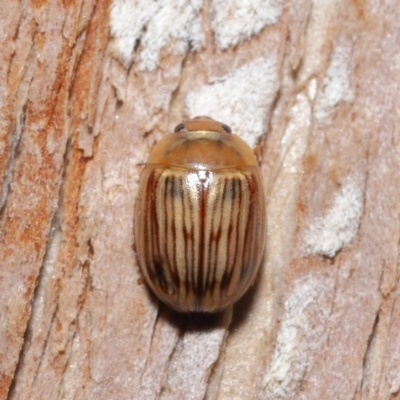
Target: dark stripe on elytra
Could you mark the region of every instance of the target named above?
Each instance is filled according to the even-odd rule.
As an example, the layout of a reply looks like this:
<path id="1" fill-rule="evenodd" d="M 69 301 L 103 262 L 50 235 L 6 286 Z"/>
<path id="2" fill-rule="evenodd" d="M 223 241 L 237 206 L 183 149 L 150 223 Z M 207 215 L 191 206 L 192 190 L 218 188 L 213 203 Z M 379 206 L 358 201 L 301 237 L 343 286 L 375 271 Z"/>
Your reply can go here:
<path id="1" fill-rule="evenodd" d="M 253 236 L 252 232 L 250 231 L 250 227 L 251 221 L 254 217 L 252 214 L 252 183 L 244 173 L 244 178 L 247 182 L 247 189 L 249 193 L 248 216 L 245 226 L 244 231 L 244 244 L 242 257 L 242 261 L 240 266 L 240 270 L 239 279 L 243 279 L 246 272 L 251 268 L 249 256 L 250 254 L 250 247 L 252 246 Z"/>
<path id="2" fill-rule="evenodd" d="M 188 195 L 189 203 L 189 209 L 191 225 L 191 240 L 192 254 L 192 258 L 191 263 L 187 272 L 186 277 L 187 280 L 186 293 L 189 293 L 192 289 L 189 284 L 192 282 L 191 277 L 196 269 L 197 268 L 196 261 L 196 250 L 198 250 L 196 247 L 197 243 L 195 241 L 195 237 L 196 233 L 195 230 L 199 228 L 195 226 L 194 217 L 195 219 L 194 212 L 194 208 L 191 197 Z M 200 183 L 198 183 L 196 187 L 197 193 L 197 197 L 199 197 L 201 189 Z"/>
<path id="3" fill-rule="evenodd" d="M 173 277 L 176 289 L 176 294 L 180 293 L 180 283 L 181 285 L 179 273 L 177 251 L 178 251 L 177 232 L 179 228 L 176 224 L 177 220 L 175 217 L 176 213 L 176 200 L 182 199 L 182 194 L 180 190 L 180 184 L 179 186 L 180 178 L 174 175 L 172 182 L 171 194 L 172 196 L 172 213 L 173 217 L 172 222 L 172 228 L 173 250 L 174 248 L 173 255 Z"/>
<path id="4" fill-rule="evenodd" d="M 170 176 L 163 177 L 163 181 L 164 179 L 162 190 L 163 188 L 163 194 L 164 200 L 161 206 L 163 209 L 164 213 L 164 225 L 165 223 L 164 230 L 164 243 L 159 245 L 163 245 L 163 249 L 162 253 L 163 257 L 165 271 L 168 267 L 169 270 L 168 245 L 168 229 L 169 225 L 168 218 L 168 213 L 166 203 L 167 205 L 168 191 L 168 187 L 170 179 L 170 178 Z M 160 241 L 161 239 L 161 234 L 160 236 Z"/>
<path id="5" fill-rule="evenodd" d="M 185 201 L 185 197 L 187 194 L 184 187 L 184 183 L 182 177 L 180 177 L 179 180 L 179 198 L 181 203 L 182 213 L 182 226 L 178 229 L 181 229 L 184 243 L 184 249 L 183 247 L 184 255 L 185 268 L 188 268 L 188 241 L 186 227 L 186 214 Z M 184 284 L 186 285 L 186 280 L 187 272 L 185 275 L 185 282 L 182 282 L 181 278 L 179 276 L 179 292 L 181 291 L 183 283 Z M 177 248 L 176 251 L 177 253 Z"/>
<path id="6" fill-rule="evenodd" d="M 188 233 L 188 239 L 190 239 L 191 255 L 191 259 L 189 260 L 185 283 L 186 287 L 186 294 L 190 293 L 191 289 L 190 285 L 192 272 L 196 268 L 195 261 L 196 254 L 195 231 L 196 228 L 194 220 L 194 207 L 193 202 L 191 196 L 187 196 L 188 198 L 189 211 L 190 225 L 190 230 Z M 196 189 L 198 191 L 198 185 Z"/>
<path id="7" fill-rule="evenodd" d="M 146 186 L 145 194 L 142 200 L 144 205 L 141 216 L 141 221 L 140 221 L 143 225 L 145 231 L 144 238 L 144 242 L 138 243 L 138 247 L 139 246 L 143 245 L 144 248 L 145 260 L 146 265 L 141 266 L 144 269 L 148 269 L 148 265 L 150 260 L 151 254 L 151 250 L 150 244 L 147 239 L 149 232 L 151 228 L 149 218 L 146 218 L 146 216 L 151 216 L 151 202 L 149 201 L 149 197 L 151 194 L 151 176 L 150 176 Z"/>
<path id="8" fill-rule="evenodd" d="M 248 183 L 248 188 L 250 196 L 249 201 L 249 216 L 246 227 L 245 246 L 244 256 L 240 278 L 245 277 L 245 273 L 250 269 L 254 268 L 253 264 L 255 260 L 253 259 L 254 247 L 256 240 L 254 236 L 254 229 L 255 223 L 254 209 L 255 201 L 259 202 L 257 197 L 257 201 L 254 195 L 256 191 L 255 188 L 256 184 L 254 183 L 256 182 L 253 175 L 249 176 L 245 175 Z"/>
<path id="9" fill-rule="evenodd" d="M 167 241 L 162 242 L 161 222 L 159 222 L 160 214 L 159 210 L 157 209 L 158 199 L 163 197 L 164 200 L 163 203 L 165 206 L 167 192 L 166 189 L 167 180 L 161 172 L 157 178 L 157 185 L 155 188 L 154 196 L 153 200 L 155 220 L 157 224 L 155 235 L 157 242 L 157 246 L 158 250 L 155 262 L 159 265 L 157 270 L 159 275 L 156 280 L 160 281 L 163 280 L 163 285 L 161 285 L 161 289 L 166 293 L 168 293 L 167 286 L 168 275 L 166 272 L 167 264 L 167 255 L 166 251 Z M 168 226 L 165 213 L 164 216 L 164 234 L 166 238 L 167 232 Z"/>
<path id="10" fill-rule="evenodd" d="M 222 268 L 226 271 L 229 261 L 229 253 L 228 249 L 229 243 L 227 240 L 227 245 L 225 249 L 220 249 L 219 243 L 221 239 L 223 219 L 222 218 L 226 207 L 226 203 L 224 201 L 224 194 L 226 190 L 228 179 L 225 178 L 222 183 L 223 185 L 222 191 L 221 206 L 221 219 L 217 234 L 217 251 L 215 255 L 217 261 L 218 257 L 220 251 L 225 252 L 225 265 L 220 265 L 222 266 L 217 265 L 215 269 L 214 278 L 211 282 L 214 282 L 213 290 L 217 289 L 221 290 L 221 282 L 218 283 L 219 288 L 217 288 L 216 273 L 217 269 Z M 232 218 L 232 201 L 229 206 L 230 207 L 229 214 L 229 220 L 233 219 Z"/>
<path id="11" fill-rule="evenodd" d="M 226 252 L 226 258 L 225 265 L 215 265 L 214 271 L 214 275 L 211 281 L 212 284 L 210 288 L 211 290 L 215 290 L 217 281 L 216 276 L 217 271 L 220 267 L 226 270 L 228 261 L 227 249 L 220 249 L 220 242 L 222 234 L 222 223 L 225 222 L 224 216 L 224 212 L 226 207 L 225 203 L 223 199 L 223 195 L 226 189 L 227 179 L 220 180 L 220 184 L 223 189 L 218 191 L 218 195 L 221 199 L 220 210 L 221 217 L 218 229 L 215 240 L 216 240 L 216 250 L 215 259 L 217 264 L 220 252 Z M 232 213 L 232 206 L 229 212 Z M 219 285 L 220 287 L 220 282 Z"/>
<path id="12" fill-rule="evenodd" d="M 154 193 L 155 181 L 154 177 L 155 173 L 153 172 L 150 176 L 146 189 L 145 206 L 144 214 L 142 216 L 142 220 L 146 228 L 145 235 L 145 260 L 146 266 L 143 267 L 147 269 L 149 276 L 158 280 L 157 275 L 155 268 L 154 255 L 154 249 L 152 245 L 154 244 L 152 237 L 152 227 L 154 220 L 153 197 Z"/>
<path id="13" fill-rule="evenodd" d="M 258 228 L 257 221 L 253 220 L 253 230 L 256 235 L 254 243 L 252 248 L 253 252 L 252 257 L 254 263 L 257 259 L 257 254 L 261 258 L 264 242 L 263 238 L 265 233 Z M 257 181 L 253 175 L 254 187 L 254 191 L 260 195 L 253 197 L 258 200 L 253 204 L 252 204 L 255 210 L 258 211 L 259 215 L 262 214 L 264 215 L 263 203 L 260 199 L 260 196 L 262 200 L 262 192 L 263 188 L 260 185 L 258 179 Z"/>
<path id="14" fill-rule="evenodd" d="M 225 200 L 227 197 L 233 199 L 235 191 L 235 186 L 234 179 L 230 178 L 224 178 L 224 187 L 222 191 L 221 211 L 226 208 L 227 203 Z M 218 288 L 217 285 L 216 276 L 214 276 L 213 283 L 213 290 L 218 292 L 222 290 L 225 284 L 224 279 L 229 268 L 229 242 L 226 249 L 225 248 L 226 254 L 226 263 L 224 266 L 220 265 L 216 266 L 219 270 L 223 268 L 224 272 L 219 283 Z M 232 201 L 228 202 L 230 205 L 230 212 L 229 221 L 232 221 L 233 209 L 232 205 Z"/>
<path id="15" fill-rule="evenodd" d="M 226 204 L 225 200 L 227 191 L 230 190 L 231 192 L 230 197 L 234 196 L 234 182 L 229 178 L 224 178 L 224 185 L 222 193 L 221 212 L 226 208 Z M 229 268 L 229 242 L 227 241 L 226 249 L 221 250 L 226 252 L 226 258 L 225 265 L 220 267 L 224 269 L 224 274 Z M 223 283 L 223 279 L 224 275 L 223 274 L 217 288 L 217 282 L 215 276 L 214 282 L 214 286 L 213 290 L 218 292 L 222 290 Z M 232 221 L 233 212 L 232 201 L 228 204 L 230 204 L 229 217 L 229 221 Z M 229 227 L 228 229 L 228 237 L 229 235 Z M 219 248 L 219 242 L 218 244 L 218 250 Z"/>
<path id="16" fill-rule="evenodd" d="M 209 282 L 208 277 L 211 271 L 211 262 L 212 258 L 216 259 L 216 254 L 215 254 L 217 250 L 216 245 L 214 231 L 213 217 L 215 214 L 215 212 L 219 195 L 217 189 L 217 195 L 213 203 L 211 210 L 207 210 L 207 215 L 211 212 L 210 227 L 210 231 L 208 247 L 209 250 L 207 264 L 204 273 L 205 273 L 204 280 L 204 284 L 202 287 L 202 289 L 204 285 L 203 297 L 209 290 Z M 215 280 L 215 274 L 211 281 L 211 287 Z M 220 179 L 218 179 L 218 186 L 220 183 Z M 215 273 L 215 267 L 214 269 L 214 275 Z"/>
<path id="17" fill-rule="evenodd" d="M 155 265 L 154 267 L 157 274 L 156 281 L 162 283 L 160 286 L 163 291 L 166 292 L 167 286 L 167 278 L 165 274 L 164 267 L 164 258 L 162 255 L 162 246 L 160 234 L 160 223 L 158 219 L 159 215 L 157 211 L 157 194 L 159 193 L 160 181 L 162 178 L 162 174 L 158 173 L 155 177 L 153 191 L 152 203 L 153 209 L 153 223 L 154 227 L 152 233 L 151 231 L 153 237 L 149 239 L 154 241 L 156 249 Z"/>
<path id="18" fill-rule="evenodd" d="M 211 219 L 211 223 L 209 249 L 210 249 L 208 259 L 208 267 L 206 271 L 204 290 L 203 296 L 207 291 L 212 291 L 215 281 L 216 271 L 217 265 L 214 265 L 211 269 L 211 261 L 213 249 L 216 253 L 214 257 L 217 262 L 217 256 L 218 250 L 217 246 L 216 235 L 214 235 L 214 229 L 213 219 L 215 215 L 218 200 L 221 192 L 218 189 L 216 198 L 214 200 L 214 204 L 212 210 L 207 211 L 211 213 L 212 217 Z M 221 182 L 221 179 L 218 179 L 218 185 L 220 190 Z M 211 272 L 214 275 L 210 276 Z M 220 223 L 219 226 L 220 229 Z"/>
<path id="19" fill-rule="evenodd" d="M 236 235 L 235 246 L 236 250 L 234 254 L 234 260 L 233 258 L 232 268 L 226 272 L 226 285 L 223 290 L 227 290 L 228 286 L 232 283 L 233 275 L 237 272 L 237 268 L 241 267 L 243 263 L 243 255 L 245 248 L 245 238 L 241 232 L 241 225 L 240 220 L 243 213 L 247 210 L 244 210 L 244 199 L 243 192 L 246 188 L 243 185 L 243 179 L 239 178 L 234 180 L 235 182 L 232 196 L 235 200 L 237 197 L 238 216 L 236 222 Z M 240 242 L 243 242 L 242 248 L 240 251 Z"/>
<path id="20" fill-rule="evenodd" d="M 158 174 L 154 173 L 153 175 L 154 181 L 152 196 L 151 198 L 152 208 L 151 218 L 153 222 L 153 228 L 151 233 L 152 237 L 148 238 L 149 241 L 153 241 L 154 245 L 153 249 L 156 259 L 154 260 L 162 265 L 161 249 L 160 242 L 160 226 L 158 218 L 157 207 L 157 196 L 159 189 L 160 179 L 161 175 L 159 172 Z M 165 277 L 163 271 L 162 274 L 155 278 L 158 282 L 161 278 L 164 282 L 162 287 L 166 287 Z"/>
<path id="21" fill-rule="evenodd" d="M 237 206 L 238 212 L 237 220 L 235 221 L 235 225 L 236 234 L 234 250 L 234 255 L 231 268 L 226 270 L 223 276 L 223 284 L 221 284 L 221 292 L 226 291 L 231 283 L 234 274 L 236 270 L 236 264 L 241 265 L 241 254 L 239 254 L 240 248 L 240 242 L 241 238 L 240 231 L 240 220 L 243 208 L 242 191 L 242 180 L 239 178 L 233 181 L 232 188 L 232 199 L 234 199 Z"/>
<path id="22" fill-rule="evenodd" d="M 226 199 L 228 197 L 229 197 L 233 198 L 234 194 L 234 181 L 233 179 L 225 178 L 224 181 L 225 185 L 224 186 L 223 192 L 222 207 L 227 204 Z M 224 290 L 224 286 L 226 285 L 226 279 L 225 279 L 227 271 L 229 268 L 229 256 L 227 259 L 227 263 L 224 267 L 223 265 L 224 272 L 221 278 L 221 281 L 218 288 L 216 286 L 216 282 L 214 282 L 214 290 L 215 292 L 217 288 L 217 293 L 223 290 Z M 231 200 L 231 205 L 230 216 L 229 220 L 231 223 L 233 212 L 232 201 Z M 229 253 L 229 243 L 226 250 L 227 252 L 227 256 Z M 229 190 L 230 191 L 230 195 L 228 196 L 228 195 Z"/>
<path id="23" fill-rule="evenodd" d="M 204 261 L 204 251 L 201 247 L 204 245 L 205 235 L 205 222 L 207 210 L 207 203 L 208 189 L 207 185 L 208 181 L 208 172 L 206 172 L 206 178 L 200 180 L 200 202 L 199 206 L 200 210 L 200 235 L 199 242 L 200 246 L 199 251 L 199 259 L 197 271 L 197 287 L 195 287 L 195 283 L 193 280 L 193 286 L 194 292 L 197 296 L 197 302 L 196 307 L 200 306 L 201 302 L 203 275 Z"/>
<path id="24" fill-rule="evenodd" d="M 185 292 L 187 295 L 189 288 L 189 280 L 188 278 L 190 266 L 189 253 L 189 238 L 191 227 L 189 225 L 189 232 L 186 226 L 187 211 L 189 211 L 188 215 L 191 221 L 190 201 L 190 197 L 187 193 L 187 186 L 182 178 L 181 183 L 182 209 L 183 211 L 183 222 L 182 220 L 183 228 L 182 226 L 185 246 L 184 248 L 185 258 L 185 265 L 186 269 L 185 278 L 184 282 L 180 281 L 180 285 L 185 285 Z M 187 198 L 189 210 L 186 209 L 185 200 Z"/>
<path id="25" fill-rule="evenodd" d="M 236 207 L 236 199 L 234 204 L 232 201 L 231 211 L 229 221 L 229 225 L 227 239 L 227 243 L 228 243 L 226 251 L 227 251 L 227 264 L 224 275 L 222 276 L 221 283 L 221 290 L 224 290 L 227 286 L 227 278 L 230 272 L 234 267 L 236 260 L 236 253 L 234 250 L 238 248 L 237 243 L 232 243 L 232 239 L 235 221 L 233 221 L 234 211 Z M 236 198 L 235 188 L 233 185 L 232 194 L 232 198 Z M 232 254 L 230 254 L 231 248 L 233 249 Z"/>
<path id="26" fill-rule="evenodd" d="M 145 238 L 143 243 L 145 250 L 145 261 L 146 265 L 142 266 L 147 270 L 150 277 L 155 275 L 153 259 L 153 254 L 152 243 L 147 239 L 151 235 L 152 209 L 151 196 L 153 188 L 151 187 L 153 186 L 152 175 L 150 175 L 148 183 L 146 188 L 145 205 L 144 212 L 142 215 L 142 220 L 144 224 L 145 228 Z"/>
<path id="27" fill-rule="evenodd" d="M 161 247 L 160 231 L 159 216 L 157 210 L 157 199 L 159 194 L 160 186 L 160 182 L 161 174 L 153 172 L 154 183 L 153 190 L 151 198 L 152 214 L 148 217 L 152 219 L 152 229 L 147 240 L 154 243 L 153 248 L 154 269 L 155 277 L 155 282 L 158 282 L 160 289 L 165 293 L 167 285 L 166 282 L 166 277 L 164 273 L 163 262 Z"/>
<path id="28" fill-rule="evenodd" d="M 175 176 L 171 180 L 171 190 L 170 192 L 171 204 L 172 220 L 171 218 L 172 242 L 173 253 L 172 256 L 172 260 L 170 260 L 171 270 L 172 274 L 172 278 L 176 284 L 179 291 L 179 276 L 177 262 L 177 243 L 176 234 L 175 201 L 176 194 L 175 190 L 176 186 L 176 182 L 177 180 Z"/>
<path id="29" fill-rule="evenodd" d="M 177 180 L 178 185 L 177 187 L 179 196 L 180 205 L 182 210 L 182 214 L 181 227 L 177 228 L 181 230 L 184 243 L 183 249 L 184 253 L 184 257 L 185 267 L 187 267 L 187 246 L 188 248 L 186 233 L 185 220 L 186 216 L 185 209 L 185 203 L 184 199 L 186 194 L 185 189 L 183 185 L 183 181 L 182 177 L 176 178 Z M 183 283 L 178 273 L 178 292 L 180 292 L 182 288 Z M 177 271 L 178 269 L 178 261 L 177 263 Z M 176 252 L 178 252 L 178 249 L 176 249 Z"/>
<path id="30" fill-rule="evenodd" d="M 238 201 L 239 205 L 238 204 L 239 209 L 238 216 L 236 221 L 234 221 L 236 230 L 236 242 L 234 248 L 234 254 L 232 266 L 231 268 L 225 268 L 224 273 L 222 276 L 220 287 L 220 292 L 224 292 L 228 287 L 232 277 L 232 274 L 235 268 L 234 268 L 237 258 L 237 254 L 239 249 L 238 242 L 238 231 L 240 215 L 240 199 L 236 200 L 237 196 L 237 191 L 240 195 L 240 182 L 236 179 L 230 179 L 231 187 L 231 194 L 230 194 L 232 201 L 231 200 L 232 205 L 231 216 L 231 222 L 233 219 L 233 211 L 235 208 L 232 200 Z"/>

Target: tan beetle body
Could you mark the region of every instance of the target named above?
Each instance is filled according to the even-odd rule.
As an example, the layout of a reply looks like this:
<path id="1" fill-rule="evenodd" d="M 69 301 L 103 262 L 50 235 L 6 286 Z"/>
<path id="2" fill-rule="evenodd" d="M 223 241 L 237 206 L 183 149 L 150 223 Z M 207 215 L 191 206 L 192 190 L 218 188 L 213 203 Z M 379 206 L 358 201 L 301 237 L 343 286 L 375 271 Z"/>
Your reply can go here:
<path id="1" fill-rule="evenodd" d="M 251 149 L 242 139 L 230 133 L 230 127 L 206 117 L 198 117 L 177 126 L 174 133 L 163 138 L 152 150 L 141 178 L 135 212 L 135 234 L 136 248 L 140 266 L 147 283 L 158 298 L 172 308 L 184 312 L 217 312 L 232 304 L 240 298 L 253 282 L 260 265 L 264 248 L 266 225 L 264 191 L 257 161 Z"/>

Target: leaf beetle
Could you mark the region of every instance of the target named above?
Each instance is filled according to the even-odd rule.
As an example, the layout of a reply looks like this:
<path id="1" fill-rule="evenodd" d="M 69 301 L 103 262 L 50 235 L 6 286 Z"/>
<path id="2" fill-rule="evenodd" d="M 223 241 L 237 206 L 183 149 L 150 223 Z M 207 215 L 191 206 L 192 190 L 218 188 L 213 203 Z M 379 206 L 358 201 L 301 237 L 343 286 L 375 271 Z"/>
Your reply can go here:
<path id="1" fill-rule="evenodd" d="M 138 261 L 147 284 L 158 298 L 173 309 L 183 312 L 217 312 L 233 304 L 243 295 L 254 281 L 262 260 L 266 230 L 265 200 L 262 180 L 257 160 L 251 148 L 226 125 L 207 117 L 197 117 L 176 126 L 174 133 L 166 136 L 154 146 L 142 173 L 135 209 L 135 238 Z"/>

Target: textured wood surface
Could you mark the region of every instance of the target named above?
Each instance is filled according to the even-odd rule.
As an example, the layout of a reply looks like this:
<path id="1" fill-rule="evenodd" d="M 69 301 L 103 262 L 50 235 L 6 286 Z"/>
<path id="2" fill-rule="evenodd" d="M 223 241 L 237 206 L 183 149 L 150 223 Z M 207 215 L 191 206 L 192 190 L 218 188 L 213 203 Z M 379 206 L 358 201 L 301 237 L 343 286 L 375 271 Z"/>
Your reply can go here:
<path id="1" fill-rule="evenodd" d="M 400 27 L 400 8 L 397 1 L 227 0 L 196 1 L 100 0 L 64 1 L 56 0 L 6 1 L 0 9 L 0 189 L 0 399 L 344 399 L 400 399 L 400 316 L 399 287 L 400 197 Z M 162 306 L 149 294 L 137 265 L 133 247 L 134 207 L 140 169 L 154 143 L 184 119 L 201 114 L 223 121 L 252 146 L 257 146 L 267 195 L 267 250 L 258 282 L 234 308 L 213 316 L 179 315 Z"/>

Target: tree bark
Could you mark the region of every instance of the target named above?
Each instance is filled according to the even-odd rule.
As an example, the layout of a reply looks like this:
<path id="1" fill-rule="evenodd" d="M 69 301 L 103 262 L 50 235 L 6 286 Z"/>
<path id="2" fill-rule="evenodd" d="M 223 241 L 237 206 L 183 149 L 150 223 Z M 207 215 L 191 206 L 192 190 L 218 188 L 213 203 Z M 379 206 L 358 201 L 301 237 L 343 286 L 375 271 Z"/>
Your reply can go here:
<path id="1" fill-rule="evenodd" d="M 0 139 L 0 399 L 342 399 L 400 399 L 400 334 L 399 267 L 400 217 L 400 56 L 400 8 L 395 0 L 370 3 L 355 1 L 225 0 L 160 2 L 144 0 L 21 1 L 9 0 L 0 9 L 1 48 Z M 227 124 L 257 150 L 265 184 L 268 226 L 265 256 L 256 284 L 234 307 L 217 315 L 187 315 L 177 313 L 158 303 L 145 286 L 134 254 L 134 206 L 141 169 L 153 144 L 182 120 L 199 115 L 208 115 Z"/>

